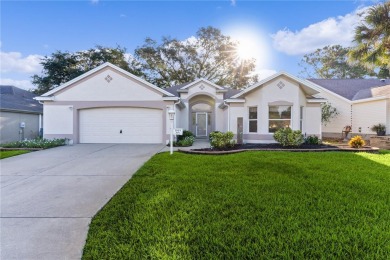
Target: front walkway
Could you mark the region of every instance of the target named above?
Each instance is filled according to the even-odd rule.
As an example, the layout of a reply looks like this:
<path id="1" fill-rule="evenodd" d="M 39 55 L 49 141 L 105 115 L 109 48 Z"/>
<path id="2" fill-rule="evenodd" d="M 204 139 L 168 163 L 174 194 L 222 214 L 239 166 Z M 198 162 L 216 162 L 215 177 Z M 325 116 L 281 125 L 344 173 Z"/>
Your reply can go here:
<path id="1" fill-rule="evenodd" d="M 0 228 L 1 232 L 0 247 L 0 259 L 80 259 L 91 219 L 146 161 L 157 152 L 163 149 L 163 145 L 109 144 L 79 144 L 71 146 L 67 146 L 34 152 L 4 159 L 0 161 L 1 167 L 1 209 Z"/>
<path id="2" fill-rule="evenodd" d="M 193 145 L 189 147 L 173 147 L 174 152 L 175 151 L 182 150 L 186 151 L 188 150 L 195 149 L 210 148 L 210 144 L 208 139 L 196 139 Z M 161 151 L 162 152 L 168 152 L 170 151 L 170 147 L 169 146 L 165 146 Z"/>

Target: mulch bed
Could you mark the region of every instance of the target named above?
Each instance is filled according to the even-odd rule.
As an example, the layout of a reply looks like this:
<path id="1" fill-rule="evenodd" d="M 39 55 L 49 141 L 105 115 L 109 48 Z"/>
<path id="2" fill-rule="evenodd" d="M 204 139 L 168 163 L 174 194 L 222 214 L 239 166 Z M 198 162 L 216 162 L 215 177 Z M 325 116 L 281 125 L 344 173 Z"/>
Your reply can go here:
<path id="1" fill-rule="evenodd" d="M 224 150 L 217 150 L 210 148 L 197 149 L 185 150 L 178 150 L 181 152 L 195 154 L 213 154 L 218 155 L 235 153 L 247 151 L 278 151 L 301 152 L 319 152 L 336 151 L 359 152 L 365 152 L 378 153 L 379 149 L 374 148 L 367 146 L 357 149 L 344 145 L 327 145 L 323 144 L 319 145 L 314 145 L 304 144 L 298 147 L 284 147 L 277 143 L 272 143 L 268 144 L 247 144 L 235 145 L 234 147 Z"/>

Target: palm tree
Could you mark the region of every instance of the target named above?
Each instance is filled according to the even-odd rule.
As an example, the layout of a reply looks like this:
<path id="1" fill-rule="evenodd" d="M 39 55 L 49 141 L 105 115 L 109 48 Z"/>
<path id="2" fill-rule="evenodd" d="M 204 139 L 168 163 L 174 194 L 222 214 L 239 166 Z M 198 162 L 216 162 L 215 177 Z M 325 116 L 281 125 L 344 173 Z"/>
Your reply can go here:
<path id="1" fill-rule="evenodd" d="M 367 14 L 364 18 L 363 22 L 355 28 L 354 42 L 358 44 L 349 51 L 349 59 L 351 63 L 360 63 L 368 68 L 380 68 L 382 72 L 387 70 L 387 77 L 390 67 L 390 2 L 388 1 L 372 7 L 368 9 Z"/>

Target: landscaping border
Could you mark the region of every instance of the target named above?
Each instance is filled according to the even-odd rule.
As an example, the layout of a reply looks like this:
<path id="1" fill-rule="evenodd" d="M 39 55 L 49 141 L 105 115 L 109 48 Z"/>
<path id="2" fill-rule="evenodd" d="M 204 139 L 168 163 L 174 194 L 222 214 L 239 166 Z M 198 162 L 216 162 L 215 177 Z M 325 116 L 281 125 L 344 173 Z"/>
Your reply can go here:
<path id="1" fill-rule="evenodd" d="M 177 151 L 190 154 L 192 154 L 218 155 L 231 154 L 243 152 L 248 151 L 276 151 L 299 152 L 352 152 L 358 152 L 377 153 L 379 152 L 379 148 L 374 147 L 370 147 L 366 146 L 368 147 L 358 148 L 343 147 L 331 148 L 308 149 L 277 149 L 267 148 L 245 149 L 230 150 L 222 151 L 212 151 L 186 150 L 182 150 L 180 149 Z"/>

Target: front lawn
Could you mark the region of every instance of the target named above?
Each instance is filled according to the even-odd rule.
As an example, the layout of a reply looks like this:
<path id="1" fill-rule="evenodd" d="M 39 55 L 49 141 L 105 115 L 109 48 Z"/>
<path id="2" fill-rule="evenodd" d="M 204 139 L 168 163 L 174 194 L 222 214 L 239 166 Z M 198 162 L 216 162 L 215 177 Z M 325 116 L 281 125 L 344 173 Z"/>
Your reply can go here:
<path id="1" fill-rule="evenodd" d="M 390 154 L 345 153 L 341 152 L 313 153 L 269 152 L 246 152 L 222 156 L 175 154 L 171 156 L 167 153 L 157 154 L 140 169 L 133 177 L 92 220 L 82 259 L 278 259 L 327 259 L 331 258 L 346 259 L 387 259 L 390 253 Z"/>
<path id="2" fill-rule="evenodd" d="M 2 159 L 18 155 L 26 153 L 30 152 L 29 151 L 25 150 L 18 150 L 2 151 L 0 149 L 0 159 Z"/>

